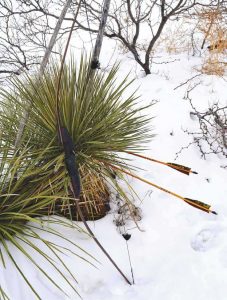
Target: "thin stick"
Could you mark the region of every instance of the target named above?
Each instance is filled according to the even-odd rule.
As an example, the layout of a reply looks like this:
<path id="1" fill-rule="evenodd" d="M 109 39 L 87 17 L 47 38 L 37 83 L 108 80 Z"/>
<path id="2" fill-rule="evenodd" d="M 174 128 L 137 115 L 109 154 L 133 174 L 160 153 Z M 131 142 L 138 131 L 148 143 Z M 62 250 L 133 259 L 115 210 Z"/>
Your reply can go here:
<path id="1" fill-rule="evenodd" d="M 60 100 L 59 96 L 60 92 L 60 86 L 62 74 L 66 56 L 71 38 L 74 26 L 76 22 L 77 18 L 80 8 L 82 0 L 80 0 L 78 4 L 77 9 L 70 31 L 65 48 L 65 50 L 62 58 L 58 81 L 57 87 L 56 98 L 56 113 L 57 127 L 60 133 L 60 127 L 61 120 L 60 115 L 59 104 Z M 61 139 L 61 143 L 63 144 L 63 142 Z M 62 138 L 61 136 L 60 134 L 60 138 Z"/>
<path id="2" fill-rule="evenodd" d="M 131 271 L 132 279 L 132 284 L 134 285 L 135 284 L 134 275 L 132 264 L 131 259 L 129 248 L 127 239 L 126 241 L 125 239 L 126 243 L 127 249 L 129 261 Z"/>
<path id="3" fill-rule="evenodd" d="M 85 227 L 92 238 L 98 246 L 106 256 L 113 265 L 122 276 L 129 285 L 131 285 L 131 283 L 129 280 L 121 270 L 115 262 L 111 257 L 108 252 L 107 252 L 99 241 L 96 237 L 93 232 L 88 225 L 81 210 L 79 203 L 79 199 L 80 198 L 76 197 L 76 193 L 75 188 L 76 187 L 72 186 L 73 197 L 75 198 L 75 202 L 77 211 Z"/>

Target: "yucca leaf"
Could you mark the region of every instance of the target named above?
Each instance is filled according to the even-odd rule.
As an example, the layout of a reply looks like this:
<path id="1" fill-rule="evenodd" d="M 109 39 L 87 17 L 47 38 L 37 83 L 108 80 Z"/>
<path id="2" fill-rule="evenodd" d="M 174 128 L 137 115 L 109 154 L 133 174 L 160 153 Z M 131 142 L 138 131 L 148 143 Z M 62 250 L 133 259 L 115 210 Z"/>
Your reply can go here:
<path id="1" fill-rule="evenodd" d="M 11 300 L 9 298 L 2 288 L 0 284 L 0 299 L 3 300 Z"/>
<path id="2" fill-rule="evenodd" d="M 13 263 L 15 267 L 21 275 L 27 284 L 33 292 L 36 295 L 37 299 L 42 300 L 39 295 L 33 287 L 27 278 L 24 274 L 21 269 L 16 262 L 13 256 L 10 252 L 8 248 L 4 239 L 2 239 L 1 242 L 7 254 Z"/>

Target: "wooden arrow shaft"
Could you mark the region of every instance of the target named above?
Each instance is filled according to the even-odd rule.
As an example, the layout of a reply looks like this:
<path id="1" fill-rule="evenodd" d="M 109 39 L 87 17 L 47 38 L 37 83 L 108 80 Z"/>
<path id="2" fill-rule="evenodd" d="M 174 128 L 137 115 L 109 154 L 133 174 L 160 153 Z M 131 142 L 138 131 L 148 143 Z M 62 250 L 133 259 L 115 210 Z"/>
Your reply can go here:
<path id="1" fill-rule="evenodd" d="M 127 151 L 126 153 L 142 158 L 147 160 L 161 164 L 172 168 L 182 172 L 184 171 L 185 174 L 189 175 L 189 173 L 193 173 L 192 172 L 189 167 L 188 169 L 187 167 L 188 171 L 187 169 L 188 174 L 185 172 L 185 168 L 186 167 L 175 164 L 168 163 L 155 159 L 139 154 L 132 152 Z"/>
<path id="2" fill-rule="evenodd" d="M 154 159 L 146 156 L 143 156 L 143 155 L 132 152 L 126 151 L 126 153 L 139 157 L 147 160 L 159 163 L 165 165 L 167 165 L 167 163 Z"/>

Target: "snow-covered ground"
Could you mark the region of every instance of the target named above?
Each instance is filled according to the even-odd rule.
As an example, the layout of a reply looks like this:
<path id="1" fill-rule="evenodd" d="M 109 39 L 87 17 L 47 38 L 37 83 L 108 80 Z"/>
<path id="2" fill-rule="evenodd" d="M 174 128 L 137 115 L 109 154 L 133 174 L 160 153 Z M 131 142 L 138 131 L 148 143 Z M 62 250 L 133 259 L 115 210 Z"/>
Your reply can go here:
<path id="1" fill-rule="evenodd" d="M 64 236 L 77 243 L 98 259 L 102 264 L 96 264 L 97 269 L 71 255 L 63 256 L 70 269 L 76 276 L 79 283 L 77 289 L 84 300 L 227 300 L 227 169 L 223 169 L 220 165 L 227 165 L 226 159 L 213 155 L 207 156 L 206 160 L 202 159 L 199 149 L 192 146 L 182 152 L 175 162 L 176 152 L 191 142 L 191 137 L 184 133 L 183 129 L 195 130 L 199 122 L 190 118 L 191 106 L 184 97 L 188 85 L 184 85 L 176 90 L 173 89 L 197 73 L 192 68 L 200 63 L 202 58 L 190 57 L 186 54 L 182 54 L 170 56 L 164 54 L 160 61 L 175 61 L 167 64 L 154 64 L 151 75 L 144 77 L 142 73 L 129 54 L 120 55 L 117 50 L 111 59 L 111 54 L 114 46 L 113 42 L 105 41 L 102 53 L 102 65 L 112 64 L 115 59 L 121 60 L 119 75 L 119 80 L 130 71 L 132 76 L 138 77 L 133 84 L 132 89 L 139 87 L 140 100 L 142 104 L 157 100 L 156 104 L 150 108 L 149 114 L 154 116 L 151 124 L 156 135 L 145 153 L 149 156 L 164 161 L 179 163 L 189 166 L 200 174 L 187 176 L 167 167 L 140 159 L 135 159 L 133 163 L 141 168 L 137 174 L 182 196 L 200 200 L 212 205 L 212 209 L 217 211 L 218 215 L 207 214 L 192 207 L 174 197 L 149 186 L 132 178 L 127 178 L 142 200 L 140 206 L 142 213 L 142 219 L 139 223 L 140 228 L 145 231 L 139 231 L 130 221 L 126 226 L 126 230 L 132 235 L 128 243 L 131 256 L 135 279 L 135 284 L 130 286 L 123 280 L 89 237 L 69 228 L 64 230 Z M 125 273 L 131 278 L 126 245 L 125 241 L 118 231 L 113 221 L 114 217 L 114 209 L 106 217 L 90 225 L 99 239 Z M 199 79 L 201 84 L 195 88 L 191 94 L 194 103 L 198 109 L 206 108 L 214 101 L 218 100 L 222 103 L 227 104 L 226 82 L 220 77 L 203 75 Z M 37 270 L 33 269 L 22 254 L 17 253 L 17 260 L 24 268 L 43 299 L 48 300 L 79 299 L 71 289 L 65 287 L 70 298 L 64 296 L 43 278 Z M 3 282 L 7 292 L 13 300 L 28 300 L 35 299 L 33 294 L 12 267 L 8 266 L 6 271 L 1 272 L 1 282 Z M 61 279 L 53 269 L 51 274 L 61 285 Z"/>

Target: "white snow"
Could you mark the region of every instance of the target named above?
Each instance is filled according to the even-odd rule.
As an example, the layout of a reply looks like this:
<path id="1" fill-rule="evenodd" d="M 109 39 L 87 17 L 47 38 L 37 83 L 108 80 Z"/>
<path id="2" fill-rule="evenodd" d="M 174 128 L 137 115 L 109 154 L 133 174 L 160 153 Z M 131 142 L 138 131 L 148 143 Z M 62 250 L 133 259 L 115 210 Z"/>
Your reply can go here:
<path id="1" fill-rule="evenodd" d="M 119 74 L 119 80 L 130 71 L 132 76 L 137 76 L 132 88 L 140 87 L 141 103 L 148 103 L 155 99 L 158 103 L 150 108 L 149 114 L 155 117 L 151 123 L 156 136 L 149 145 L 146 155 L 163 161 L 180 163 L 190 167 L 200 174 L 187 176 L 167 167 L 143 160 L 139 158 L 134 159 L 134 164 L 143 169 L 135 173 L 142 177 L 185 197 L 200 200 L 212 205 L 212 209 L 218 212 L 217 216 L 200 211 L 172 196 L 131 178 L 127 178 L 143 201 L 139 204 L 142 211 L 142 220 L 138 223 L 144 232 L 139 231 L 130 221 L 126 226 L 126 230 L 132 235 L 128 243 L 131 255 L 135 279 L 135 285 L 129 286 L 121 277 L 96 246 L 91 238 L 70 228 L 64 229 L 64 235 L 80 245 L 99 260 L 101 264 L 96 263 L 97 269 L 71 255 L 62 256 L 78 280 L 77 290 L 84 300 L 227 300 L 227 170 L 220 167 L 227 164 L 226 159 L 213 155 L 207 156 L 206 160 L 202 159 L 198 148 L 192 146 L 182 152 L 175 162 L 176 152 L 191 142 L 191 137 L 184 133 L 182 129 L 194 130 L 198 128 L 198 121 L 190 118 L 191 107 L 184 97 L 188 84 L 175 90 L 173 89 L 197 73 L 192 67 L 200 64 L 202 58 L 190 57 L 186 54 L 171 55 L 163 54 L 161 61 L 176 60 L 168 64 L 154 64 L 152 68 L 152 74 L 144 77 L 141 71 L 129 54 L 121 55 L 116 49 L 115 54 L 111 57 L 115 43 L 106 39 L 102 52 L 102 65 L 112 64 L 116 58 L 122 61 Z M 89 223 L 98 238 L 114 259 L 131 280 L 126 245 L 125 241 L 119 233 L 113 222 L 113 209 L 104 219 Z M 191 94 L 195 106 L 199 109 L 204 109 L 218 99 L 223 104 L 227 104 L 226 82 L 220 77 L 204 75 L 194 80 L 201 80 L 200 85 L 195 88 Z M 80 299 L 70 288 L 63 286 L 69 294 L 68 298 L 62 294 L 47 281 L 22 255 L 16 252 L 18 262 L 28 274 L 43 299 L 47 300 Z M 7 270 L 0 273 L 0 278 L 7 292 L 13 300 L 28 300 L 35 299 L 32 293 L 11 265 L 7 263 Z M 61 284 L 61 277 L 53 270 L 48 269 L 52 277 Z M 45 233 L 46 238 L 52 238 Z M 44 263 L 40 258 L 40 265 Z M 59 243 L 64 244 L 60 239 Z"/>

